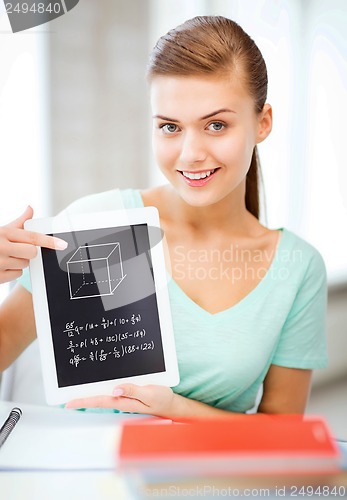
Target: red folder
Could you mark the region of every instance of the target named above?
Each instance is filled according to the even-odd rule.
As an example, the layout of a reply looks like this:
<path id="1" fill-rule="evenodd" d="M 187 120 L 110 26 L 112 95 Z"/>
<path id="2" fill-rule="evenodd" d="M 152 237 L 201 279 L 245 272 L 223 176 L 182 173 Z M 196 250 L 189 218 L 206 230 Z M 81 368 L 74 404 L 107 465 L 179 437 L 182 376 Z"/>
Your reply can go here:
<path id="1" fill-rule="evenodd" d="M 339 468 L 339 452 L 325 421 L 320 418 L 305 418 L 294 416 L 278 416 L 247 415 L 235 418 L 209 419 L 185 423 L 174 423 L 166 425 L 150 425 L 133 422 L 123 426 L 119 456 L 119 465 L 122 470 L 138 469 L 142 471 L 161 472 L 183 475 L 206 475 L 284 473 L 324 473 L 337 472 Z"/>

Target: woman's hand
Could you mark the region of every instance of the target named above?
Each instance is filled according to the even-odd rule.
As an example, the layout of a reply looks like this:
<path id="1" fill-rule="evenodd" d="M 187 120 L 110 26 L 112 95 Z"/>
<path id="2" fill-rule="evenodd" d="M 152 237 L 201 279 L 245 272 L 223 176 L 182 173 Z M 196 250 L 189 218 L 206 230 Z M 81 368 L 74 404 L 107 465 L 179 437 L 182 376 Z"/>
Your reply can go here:
<path id="1" fill-rule="evenodd" d="M 24 268 L 28 266 L 30 259 L 34 258 L 37 254 L 36 246 L 44 247 L 57 250 L 62 250 L 67 247 L 67 243 L 60 239 L 35 232 L 25 230 L 24 225 L 25 221 L 33 218 L 33 209 L 29 206 L 22 215 L 17 219 L 5 226 L 0 227 L 0 283 L 9 282 L 21 276 Z"/>
<path id="2" fill-rule="evenodd" d="M 140 386 L 132 384 L 123 384 L 116 387 L 113 392 L 113 396 L 100 396 L 73 400 L 66 404 L 66 408 L 76 409 L 81 408 L 96 408 L 96 407 L 116 409 L 123 412 L 132 412 L 170 418 L 174 412 L 174 408 L 175 395 L 171 388 L 157 385 L 152 385 Z"/>

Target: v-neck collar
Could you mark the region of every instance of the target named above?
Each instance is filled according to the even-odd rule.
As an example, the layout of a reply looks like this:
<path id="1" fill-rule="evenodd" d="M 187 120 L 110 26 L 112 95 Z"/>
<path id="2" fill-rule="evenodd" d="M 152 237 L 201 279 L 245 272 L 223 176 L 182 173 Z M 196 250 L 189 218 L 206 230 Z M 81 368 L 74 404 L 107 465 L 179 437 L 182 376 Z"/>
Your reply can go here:
<path id="1" fill-rule="evenodd" d="M 270 282 L 272 272 L 280 260 L 280 254 L 282 253 L 285 242 L 290 233 L 283 227 L 278 229 L 281 233 L 275 252 L 273 259 L 265 275 L 257 285 L 243 298 L 238 302 L 232 306 L 216 313 L 211 313 L 200 306 L 186 294 L 170 274 L 168 273 L 169 284 L 173 289 L 183 305 L 195 310 L 197 314 L 198 314 L 206 319 L 214 320 L 238 311 L 247 306 L 256 299 L 256 298 L 266 287 Z M 138 203 L 143 207 L 145 206 L 141 195 L 141 189 L 134 191 L 138 197 Z"/>
<path id="2" fill-rule="evenodd" d="M 280 256 L 285 245 L 285 241 L 289 233 L 285 228 L 278 228 L 281 232 L 274 256 L 270 265 L 265 275 L 257 285 L 244 297 L 240 301 L 228 308 L 215 313 L 211 313 L 200 306 L 185 293 L 171 275 L 169 275 L 169 285 L 177 298 L 178 298 L 183 306 L 187 307 L 191 310 L 195 310 L 196 314 L 201 316 L 208 320 L 215 320 L 234 313 L 247 306 L 254 301 L 257 297 L 271 282 L 271 276 L 278 263 L 281 259 Z"/>

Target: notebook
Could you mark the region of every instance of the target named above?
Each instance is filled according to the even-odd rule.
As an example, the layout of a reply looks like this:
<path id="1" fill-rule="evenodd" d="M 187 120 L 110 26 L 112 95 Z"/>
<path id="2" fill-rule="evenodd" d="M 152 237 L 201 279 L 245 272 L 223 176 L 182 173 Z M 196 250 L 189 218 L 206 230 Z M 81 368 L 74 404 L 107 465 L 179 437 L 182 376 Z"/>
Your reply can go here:
<path id="1" fill-rule="evenodd" d="M 288 473 L 328 473 L 337 472 L 340 468 L 340 452 L 333 439 L 326 423 L 322 418 L 314 417 L 304 419 L 300 416 L 278 416 L 248 415 L 232 418 L 199 420 L 182 424 L 174 423 L 170 425 L 150 425 L 134 422 L 123 425 L 119 453 L 119 466 L 122 471 L 138 470 L 160 474 L 199 476 L 206 475 Z"/>

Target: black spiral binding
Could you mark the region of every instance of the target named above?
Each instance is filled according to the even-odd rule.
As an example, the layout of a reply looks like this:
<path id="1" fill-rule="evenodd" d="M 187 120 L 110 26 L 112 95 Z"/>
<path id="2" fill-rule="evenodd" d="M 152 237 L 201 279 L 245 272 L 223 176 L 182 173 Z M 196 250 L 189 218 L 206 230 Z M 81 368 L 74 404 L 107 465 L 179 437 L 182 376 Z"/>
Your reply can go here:
<path id="1" fill-rule="evenodd" d="M 19 420 L 22 414 L 22 413 L 21 409 L 17 408 L 13 408 L 8 417 L 3 425 L 0 430 L 0 447 L 4 444 L 8 437 Z"/>

